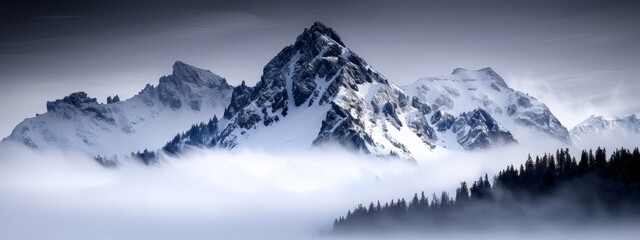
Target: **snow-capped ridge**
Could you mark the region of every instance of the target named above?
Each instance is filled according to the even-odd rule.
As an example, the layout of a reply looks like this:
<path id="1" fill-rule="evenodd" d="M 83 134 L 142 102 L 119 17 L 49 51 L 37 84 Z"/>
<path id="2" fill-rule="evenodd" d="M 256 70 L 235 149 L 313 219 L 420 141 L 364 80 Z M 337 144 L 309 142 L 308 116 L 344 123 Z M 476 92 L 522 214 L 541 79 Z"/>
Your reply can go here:
<path id="1" fill-rule="evenodd" d="M 224 78 L 205 70 L 178 61 L 173 66 L 173 74 L 161 77 L 157 86 L 149 84 L 135 96 L 122 101 L 117 97 L 107 99 L 106 103 L 100 103 L 94 98 L 89 97 L 85 92 L 75 92 L 61 99 L 47 102 L 47 112 L 26 119 L 15 127 L 11 134 L 2 140 L 21 142 L 33 148 L 42 149 L 50 148 L 83 152 L 92 156 L 121 154 L 144 149 L 157 149 L 162 146 L 178 132 L 182 131 L 195 122 L 207 121 L 216 114 L 221 115 L 224 107 L 228 105 L 233 86 L 229 85 Z"/>
<path id="2" fill-rule="evenodd" d="M 608 121 L 634 121 L 638 120 L 637 115 L 634 113 L 630 114 L 627 114 L 622 116 L 616 117 L 606 117 L 598 115 L 592 114 L 589 118 L 585 119 L 582 123 L 578 124 L 579 125 L 583 123 L 600 123 Z"/>
<path id="3" fill-rule="evenodd" d="M 513 89 L 508 86 L 502 77 L 490 68 L 484 68 L 477 70 L 470 70 L 462 68 L 455 68 L 449 76 L 422 78 L 413 83 L 403 87 L 405 92 L 433 105 L 434 109 L 440 110 L 454 116 L 480 108 L 484 109 L 496 119 L 518 139 L 518 135 L 530 135 L 525 132 L 541 132 L 566 144 L 571 143 L 568 131 L 551 112 L 548 107 L 533 97 Z"/>
<path id="4" fill-rule="evenodd" d="M 623 116 L 610 118 L 606 118 L 603 116 L 592 115 L 571 129 L 572 135 L 575 141 L 581 142 L 589 139 L 587 138 L 610 137 L 623 137 L 627 135 L 640 135 L 640 120 L 635 113 L 633 114 L 628 114 Z"/>

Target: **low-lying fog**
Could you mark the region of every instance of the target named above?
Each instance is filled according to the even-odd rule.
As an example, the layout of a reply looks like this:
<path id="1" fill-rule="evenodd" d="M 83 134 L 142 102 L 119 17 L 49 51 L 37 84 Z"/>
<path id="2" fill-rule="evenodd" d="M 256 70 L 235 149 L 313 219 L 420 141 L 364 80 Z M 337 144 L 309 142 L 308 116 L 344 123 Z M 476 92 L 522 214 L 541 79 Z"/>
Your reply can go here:
<path id="1" fill-rule="evenodd" d="M 90 159 L 78 154 L 49 152 L 36 152 L 18 145 L 0 144 L 0 239 L 303 239 L 324 237 L 322 232 L 330 230 L 334 219 L 343 215 L 358 204 L 379 200 L 383 203 L 398 198 L 410 199 L 415 192 L 424 191 L 428 194 L 444 191 L 452 193 L 461 181 L 471 182 L 486 173 L 492 176 L 509 164 L 523 164 L 529 152 L 533 155 L 555 151 L 555 147 L 547 146 L 533 150 L 518 146 L 487 152 L 468 153 L 436 151 L 430 156 L 412 162 L 394 159 L 387 160 L 375 159 L 334 149 L 316 149 L 304 151 L 284 151 L 268 152 L 244 149 L 236 149 L 232 151 L 197 150 L 179 159 L 162 155 L 162 163 L 154 166 L 145 166 L 137 162 L 125 161 L 116 169 L 103 168 Z M 565 238 L 578 237 L 588 239 L 610 238 L 613 232 L 616 237 L 632 239 L 640 232 L 638 227 L 622 227 L 586 230 L 582 229 L 546 228 L 530 232 L 509 231 L 475 233 L 472 238 L 536 238 L 544 237 Z M 464 239 L 472 236 L 462 233 L 437 233 L 426 237 Z M 408 234 L 394 237 L 421 238 L 426 236 Z M 580 150 L 572 148 L 572 154 L 577 157 Z"/>

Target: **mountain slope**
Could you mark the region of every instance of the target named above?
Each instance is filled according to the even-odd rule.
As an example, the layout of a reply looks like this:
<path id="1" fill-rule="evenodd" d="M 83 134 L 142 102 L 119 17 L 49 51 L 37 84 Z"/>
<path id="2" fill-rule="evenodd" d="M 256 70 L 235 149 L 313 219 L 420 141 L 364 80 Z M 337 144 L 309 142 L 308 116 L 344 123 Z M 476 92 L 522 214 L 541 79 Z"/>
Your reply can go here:
<path id="1" fill-rule="evenodd" d="M 529 95 L 510 88 L 502 78 L 490 68 L 485 68 L 478 70 L 470 70 L 459 68 L 453 71 L 449 76 L 425 78 L 403 87 L 406 93 L 424 102 L 432 103 L 434 108 L 454 116 L 480 108 L 484 110 L 513 133 L 516 139 L 527 141 L 528 133 L 542 133 L 564 143 L 571 143 L 568 131 L 551 112 L 546 105 Z"/>
<path id="2" fill-rule="evenodd" d="M 126 153 L 146 148 L 155 149 L 160 147 L 177 132 L 184 130 L 193 123 L 207 121 L 216 114 L 220 115 L 228 104 L 233 87 L 228 84 L 225 79 L 206 70 L 199 69 L 178 61 L 173 66 L 173 74 L 161 78 L 157 87 L 148 85 L 137 95 L 124 101 L 120 101 L 109 98 L 106 104 L 101 104 L 94 98 L 89 98 L 85 92 L 74 93 L 62 99 L 47 103 L 47 112 L 25 120 L 16 126 L 10 135 L 2 141 L 17 141 L 38 149 L 50 149 L 77 150 L 94 156 Z"/>

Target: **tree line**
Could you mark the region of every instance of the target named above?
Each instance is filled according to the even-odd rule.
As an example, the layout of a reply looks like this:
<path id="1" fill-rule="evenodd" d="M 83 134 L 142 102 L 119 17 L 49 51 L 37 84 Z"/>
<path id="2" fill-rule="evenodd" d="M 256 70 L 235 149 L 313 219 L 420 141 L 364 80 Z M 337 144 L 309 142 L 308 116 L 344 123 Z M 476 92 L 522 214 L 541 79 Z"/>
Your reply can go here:
<path id="1" fill-rule="evenodd" d="M 173 139 L 165 144 L 160 150 L 156 151 L 145 149 L 143 151 L 131 152 L 128 158 L 139 161 L 146 165 L 150 165 L 158 163 L 161 150 L 168 155 L 179 155 L 186 147 L 211 147 L 215 146 L 217 135 L 219 131 L 218 126 L 218 119 L 216 115 L 206 123 L 202 122 L 198 124 L 194 124 L 185 132 L 175 135 Z M 100 156 L 96 156 L 94 159 L 100 164 L 106 167 L 116 167 L 118 163 L 117 156 L 111 158 Z"/>
<path id="2" fill-rule="evenodd" d="M 493 185 L 487 174 L 470 184 L 461 182 L 453 197 L 446 192 L 428 197 L 423 192 L 415 195 L 409 202 L 402 198 L 382 204 L 378 201 L 365 206 L 361 204 L 346 214 L 334 220 L 333 233 L 364 231 L 383 231 L 393 229 L 437 229 L 453 227 L 478 228 L 508 224 L 519 224 L 563 222 L 596 221 L 606 219 L 640 219 L 640 152 L 637 147 L 632 151 L 628 149 L 619 149 L 614 151 L 607 160 L 606 148 L 598 148 L 594 151 L 583 150 L 578 159 L 570 155 L 568 149 L 558 149 L 555 154 L 547 154 L 533 158 L 529 155 L 526 161 L 518 167 L 510 165 L 493 177 Z"/>

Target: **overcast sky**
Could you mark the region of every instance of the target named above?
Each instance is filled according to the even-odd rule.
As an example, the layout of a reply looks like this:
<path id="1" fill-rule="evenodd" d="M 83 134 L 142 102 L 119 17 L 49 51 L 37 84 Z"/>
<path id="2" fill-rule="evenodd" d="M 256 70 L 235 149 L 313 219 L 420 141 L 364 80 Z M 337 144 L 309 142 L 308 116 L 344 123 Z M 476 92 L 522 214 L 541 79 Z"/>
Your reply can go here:
<path id="1" fill-rule="evenodd" d="M 320 21 L 335 29 L 349 47 L 390 80 L 400 85 L 410 83 L 421 77 L 447 74 L 457 67 L 473 69 L 492 66 L 514 89 L 529 93 L 548 105 L 565 126 L 571 127 L 592 114 L 611 116 L 640 112 L 640 103 L 635 95 L 640 89 L 640 26 L 640 4 L 629 1 L 548 0 L 540 1 L 486 1 L 348 1 L 232 1 L 148 1 L 64 0 L 60 1 L 16 0 L 0 3 L 0 99 L 2 103 L 0 118 L 0 136 L 6 136 L 23 119 L 45 111 L 45 103 L 78 91 L 85 91 L 102 101 L 108 96 L 117 94 L 125 98 L 131 97 L 143 88 L 146 83 L 156 84 L 160 76 L 170 74 L 173 61 L 181 60 L 226 77 L 232 85 L 244 80 L 251 85 L 259 80 L 264 65 L 284 47 L 293 43 L 298 34 L 315 21 Z"/>

